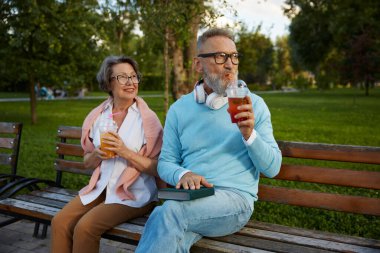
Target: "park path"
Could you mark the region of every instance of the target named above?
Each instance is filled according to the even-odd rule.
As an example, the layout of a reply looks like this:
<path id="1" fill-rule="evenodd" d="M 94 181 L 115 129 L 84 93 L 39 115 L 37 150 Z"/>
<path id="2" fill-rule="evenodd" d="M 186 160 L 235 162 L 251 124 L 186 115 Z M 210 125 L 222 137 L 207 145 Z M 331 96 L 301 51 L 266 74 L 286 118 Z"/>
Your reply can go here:
<path id="1" fill-rule="evenodd" d="M 71 97 L 55 98 L 48 101 L 52 101 L 69 100 L 84 100 L 101 99 L 105 99 L 108 97 L 106 96 L 90 96 L 86 97 L 86 96 L 84 97 Z M 28 101 L 31 99 L 29 98 L 0 98 L 0 102 L 21 102 Z M 144 95 L 142 95 L 140 96 L 144 98 L 155 97 L 162 97 L 165 95 L 161 94 L 148 94 Z M 40 98 L 37 99 L 40 100 Z"/>
<path id="2" fill-rule="evenodd" d="M 83 97 L 70 97 L 56 98 L 49 101 L 51 101 L 58 100 L 56 101 L 63 100 L 82 100 L 101 99 L 105 99 L 108 97 L 106 96 L 91 96 L 85 97 L 87 96 Z M 263 94 L 267 94 L 284 93 L 288 93 L 299 92 L 298 90 L 294 89 L 290 89 L 286 90 L 282 90 L 266 91 L 259 91 L 253 92 L 258 95 Z M 0 98 L 0 102 L 13 102 L 28 101 L 31 99 L 29 98 Z M 162 94 L 145 94 L 143 95 L 139 95 L 143 98 L 161 97 L 165 96 Z"/>
<path id="3" fill-rule="evenodd" d="M 0 228 L 0 253 L 49 253 L 50 247 L 50 225 L 48 229 L 47 239 L 39 239 L 32 236 L 34 229 L 34 223 L 30 221 L 22 220 L 4 227 Z M 129 245 L 122 243 L 105 239 L 101 239 L 100 253 L 133 253 L 136 246 Z M 4 215 L 0 215 L 0 222 L 1 222 L 7 219 Z"/>

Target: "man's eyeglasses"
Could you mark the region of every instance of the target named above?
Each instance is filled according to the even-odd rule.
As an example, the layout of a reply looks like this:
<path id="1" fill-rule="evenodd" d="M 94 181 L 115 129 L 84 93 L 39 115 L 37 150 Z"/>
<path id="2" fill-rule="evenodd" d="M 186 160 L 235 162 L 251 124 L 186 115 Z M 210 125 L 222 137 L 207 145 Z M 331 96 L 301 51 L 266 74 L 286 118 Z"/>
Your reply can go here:
<path id="1" fill-rule="evenodd" d="M 111 79 L 117 79 L 118 83 L 121 85 L 127 85 L 129 80 L 133 83 L 136 84 L 138 84 L 140 81 L 140 76 L 138 75 L 126 76 L 128 75 L 119 75 L 115 76 L 112 76 Z"/>
<path id="2" fill-rule="evenodd" d="M 215 63 L 218 64 L 223 64 L 229 59 L 227 58 L 231 58 L 231 60 L 232 64 L 237 65 L 239 64 L 239 56 L 241 56 L 237 53 L 233 53 L 229 54 L 221 52 L 214 52 L 216 53 L 211 53 L 199 54 L 198 57 L 206 58 L 209 57 L 214 57 Z"/>

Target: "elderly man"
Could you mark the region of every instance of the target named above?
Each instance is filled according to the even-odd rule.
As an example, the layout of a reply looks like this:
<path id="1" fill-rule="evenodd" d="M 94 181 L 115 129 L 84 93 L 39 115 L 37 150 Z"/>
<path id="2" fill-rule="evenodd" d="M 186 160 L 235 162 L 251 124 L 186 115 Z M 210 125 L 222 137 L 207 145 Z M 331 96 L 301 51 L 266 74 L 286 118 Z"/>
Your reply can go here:
<path id="1" fill-rule="evenodd" d="M 231 33 L 227 30 L 215 28 L 207 31 L 198 38 L 198 55 L 194 59 L 195 70 L 202 75 L 203 79 L 196 83 L 193 93 L 184 96 L 172 105 L 167 116 L 164 131 L 163 147 L 159 158 L 158 169 L 159 176 L 170 185 L 186 189 L 196 189 L 215 186 L 215 195 L 203 198 L 187 201 L 168 200 L 161 206 L 155 208 L 146 224 L 143 235 L 136 251 L 141 253 L 154 252 L 188 252 L 193 244 L 203 236 L 214 237 L 233 233 L 241 229 L 249 220 L 253 212 L 253 205 L 256 200 L 260 173 L 272 178 L 279 172 L 282 156 L 274 137 L 269 111 L 263 99 L 251 93 L 246 97 L 248 104 L 240 106 L 236 118 L 241 120 L 236 124 L 231 123 L 225 92 L 228 85 L 237 81 L 238 73 L 239 56 Z"/>

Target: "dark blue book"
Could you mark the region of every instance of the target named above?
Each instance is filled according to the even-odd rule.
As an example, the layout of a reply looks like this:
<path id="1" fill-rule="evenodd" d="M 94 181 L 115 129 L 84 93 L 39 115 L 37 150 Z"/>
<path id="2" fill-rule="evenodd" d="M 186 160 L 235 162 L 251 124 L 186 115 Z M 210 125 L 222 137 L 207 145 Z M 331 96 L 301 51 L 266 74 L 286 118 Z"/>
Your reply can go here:
<path id="1" fill-rule="evenodd" d="M 200 189 L 191 190 L 191 189 L 186 190 L 186 189 L 167 188 L 161 189 L 158 190 L 158 198 L 160 199 L 173 200 L 192 200 L 209 196 L 214 195 L 215 191 L 214 188 L 201 187 Z"/>

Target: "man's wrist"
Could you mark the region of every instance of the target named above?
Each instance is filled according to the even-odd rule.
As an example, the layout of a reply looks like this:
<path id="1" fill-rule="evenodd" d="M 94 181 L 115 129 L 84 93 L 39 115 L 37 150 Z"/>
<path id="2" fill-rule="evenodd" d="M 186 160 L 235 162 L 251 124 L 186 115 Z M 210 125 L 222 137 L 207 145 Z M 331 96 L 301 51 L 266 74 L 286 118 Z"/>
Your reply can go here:
<path id="1" fill-rule="evenodd" d="M 247 139 L 249 140 L 245 140 L 243 136 L 242 138 L 246 146 L 249 146 L 253 143 L 257 136 L 257 131 L 256 133 L 255 129 L 253 129 L 251 134 L 249 138 Z"/>
<path id="2" fill-rule="evenodd" d="M 185 170 L 179 174 L 178 179 L 178 183 L 184 175 L 189 172 L 191 171 L 189 170 Z"/>

